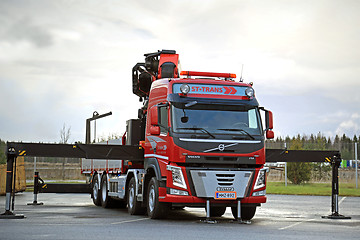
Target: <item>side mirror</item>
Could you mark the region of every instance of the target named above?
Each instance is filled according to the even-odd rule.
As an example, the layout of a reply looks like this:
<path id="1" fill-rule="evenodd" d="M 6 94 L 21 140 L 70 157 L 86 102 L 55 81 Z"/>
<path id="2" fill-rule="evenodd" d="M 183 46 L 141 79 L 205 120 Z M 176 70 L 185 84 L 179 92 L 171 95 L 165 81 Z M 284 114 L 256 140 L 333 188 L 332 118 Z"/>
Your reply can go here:
<path id="1" fill-rule="evenodd" d="M 151 126 L 150 129 L 150 134 L 153 135 L 160 135 L 160 127 L 158 126 Z"/>
<path id="2" fill-rule="evenodd" d="M 271 111 L 267 110 L 265 112 L 265 117 L 266 129 L 273 129 L 273 115 Z"/>
<path id="3" fill-rule="evenodd" d="M 158 110 L 157 106 L 153 106 L 150 110 L 150 122 L 152 126 L 154 126 L 152 125 L 158 126 Z"/>
<path id="4" fill-rule="evenodd" d="M 273 139 L 274 137 L 274 132 L 271 130 L 267 130 L 266 133 L 266 138 L 269 139 Z"/>

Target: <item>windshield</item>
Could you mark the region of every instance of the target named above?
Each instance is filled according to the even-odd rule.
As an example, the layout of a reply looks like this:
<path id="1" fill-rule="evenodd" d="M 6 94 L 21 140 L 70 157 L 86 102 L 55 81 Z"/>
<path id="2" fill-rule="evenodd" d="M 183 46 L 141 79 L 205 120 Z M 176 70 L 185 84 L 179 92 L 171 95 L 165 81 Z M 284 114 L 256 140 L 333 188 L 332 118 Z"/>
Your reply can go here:
<path id="1" fill-rule="evenodd" d="M 221 134 L 245 136 L 245 137 L 253 139 L 253 135 L 262 135 L 261 127 L 258 110 L 255 108 L 247 109 L 242 106 L 232 106 L 210 105 L 205 105 L 197 104 L 190 107 L 179 107 L 172 105 L 172 128 L 175 133 L 199 133 L 207 135 L 210 137 L 215 138 L 214 134 Z"/>

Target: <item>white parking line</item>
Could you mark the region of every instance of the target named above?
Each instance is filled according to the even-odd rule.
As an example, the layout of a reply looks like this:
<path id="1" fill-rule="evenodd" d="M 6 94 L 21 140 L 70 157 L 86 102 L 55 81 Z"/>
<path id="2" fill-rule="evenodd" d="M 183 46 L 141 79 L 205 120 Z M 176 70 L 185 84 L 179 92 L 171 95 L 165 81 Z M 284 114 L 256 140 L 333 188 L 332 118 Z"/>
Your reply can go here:
<path id="1" fill-rule="evenodd" d="M 283 230 L 288 229 L 303 223 L 315 220 L 316 219 L 311 219 L 304 221 L 295 223 L 291 225 L 285 227 L 279 228 L 279 230 Z M 346 198 L 347 197 L 343 197 L 339 202 L 338 205 L 340 205 Z"/>
<path id="2" fill-rule="evenodd" d="M 279 228 L 279 230 L 283 230 L 288 229 L 303 223 L 315 220 L 316 219 L 308 219 L 308 220 L 300 222 L 295 223 L 291 225 L 285 227 Z"/>
<path id="3" fill-rule="evenodd" d="M 125 223 L 134 222 L 145 220 L 148 220 L 150 218 L 141 218 L 139 219 L 127 220 L 118 222 L 110 223 L 113 224 L 121 224 Z"/>
<path id="4" fill-rule="evenodd" d="M 345 197 L 344 197 L 339 201 L 339 205 L 347 198 Z"/>

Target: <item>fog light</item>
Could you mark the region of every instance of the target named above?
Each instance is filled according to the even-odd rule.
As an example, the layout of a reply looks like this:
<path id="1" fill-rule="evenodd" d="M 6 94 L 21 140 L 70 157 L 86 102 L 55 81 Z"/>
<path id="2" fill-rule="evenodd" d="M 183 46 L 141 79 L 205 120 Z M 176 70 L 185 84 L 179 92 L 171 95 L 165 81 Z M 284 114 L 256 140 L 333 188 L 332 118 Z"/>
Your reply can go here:
<path id="1" fill-rule="evenodd" d="M 187 191 L 180 190 L 176 189 L 170 188 L 170 194 L 173 195 L 178 195 L 187 196 L 189 195 Z"/>
<path id="2" fill-rule="evenodd" d="M 263 191 L 258 191 L 253 193 L 252 196 L 265 196 L 266 194 L 266 190 L 261 190 Z"/>

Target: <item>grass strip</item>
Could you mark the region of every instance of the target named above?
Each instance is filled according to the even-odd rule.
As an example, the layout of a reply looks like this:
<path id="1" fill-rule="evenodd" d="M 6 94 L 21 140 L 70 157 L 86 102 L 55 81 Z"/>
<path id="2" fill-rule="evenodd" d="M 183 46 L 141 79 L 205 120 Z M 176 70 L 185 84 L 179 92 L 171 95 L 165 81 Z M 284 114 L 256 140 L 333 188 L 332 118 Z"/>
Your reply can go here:
<path id="1" fill-rule="evenodd" d="M 309 183 L 297 185 L 288 183 L 286 188 L 284 182 L 267 182 L 267 188 L 266 192 L 269 194 L 273 194 L 296 195 L 308 195 L 327 196 L 331 196 L 332 187 L 331 183 Z M 356 189 L 355 184 L 345 183 L 339 183 L 339 196 L 347 196 L 360 197 L 360 188 Z"/>

